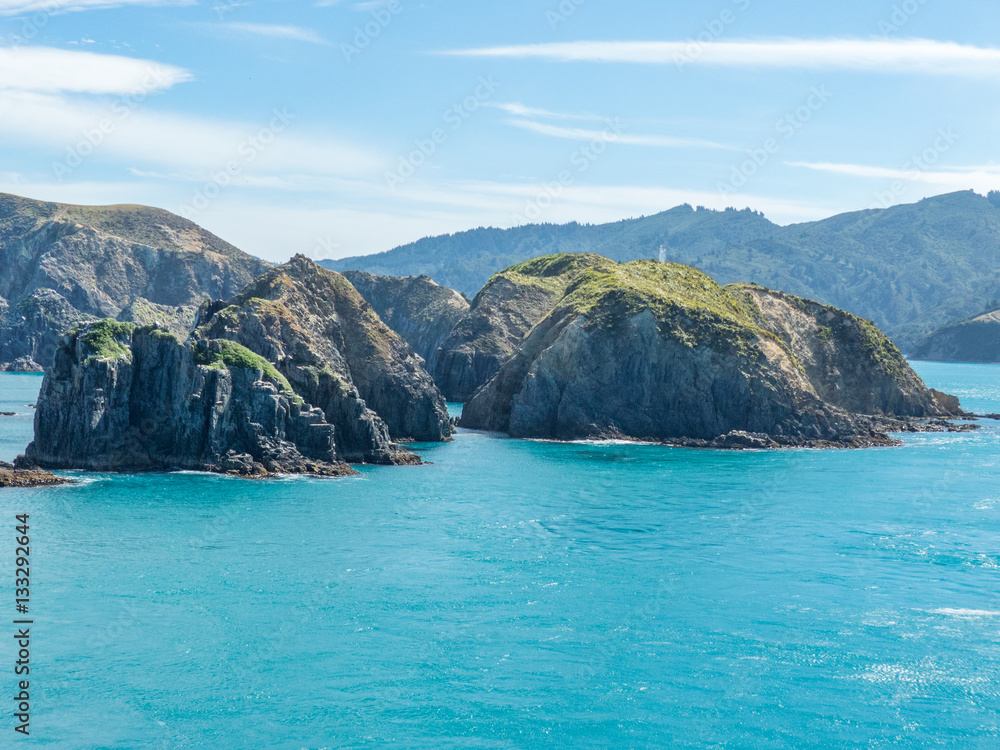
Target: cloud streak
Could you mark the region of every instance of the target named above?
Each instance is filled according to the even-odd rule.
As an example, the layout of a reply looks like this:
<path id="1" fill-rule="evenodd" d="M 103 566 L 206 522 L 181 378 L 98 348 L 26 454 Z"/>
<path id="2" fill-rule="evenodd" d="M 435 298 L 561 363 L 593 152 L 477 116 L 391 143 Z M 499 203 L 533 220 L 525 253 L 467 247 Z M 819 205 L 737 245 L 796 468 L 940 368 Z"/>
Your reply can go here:
<path id="1" fill-rule="evenodd" d="M 515 116 L 528 118 L 532 117 L 554 119 L 596 121 L 606 119 L 600 116 L 589 114 L 576 114 L 556 112 L 539 108 L 530 107 L 517 102 L 483 102 L 480 106 L 495 108 Z"/>
<path id="2" fill-rule="evenodd" d="M 181 68 L 152 61 L 118 56 L 43 47 L 26 47 L 8 48 L 0 47 L 0 91 L 13 90 L 53 93 L 60 92 L 102 94 L 127 94 L 139 88 L 147 93 L 168 88 L 193 78 L 190 72 Z"/>
<path id="3" fill-rule="evenodd" d="M 570 140 L 590 142 L 596 140 L 602 140 L 614 143 L 662 148 L 699 148 L 735 150 L 725 145 L 705 140 L 649 135 L 635 135 L 616 132 L 610 128 L 603 131 L 579 128 L 568 128 L 522 119 L 521 120 L 507 120 L 513 126 L 540 134 Z"/>
<path id="4" fill-rule="evenodd" d="M 238 33 L 323 45 L 327 45 L 330 43 L 321 37 L 313 30 L 291 25 L 273 25 L 249 23 L 227 23 L 217 28 Z"/>
<path id="5" fill-rule="evenodd" d="M 258 124 L 220 121 L 151 111 L 143 108 L 125 109 L 112 103 L 81 102 L 56 95 L 0 90 L 0 135 L 6 140 L 33 143 L 55 149 L 54 154 L 59 158 L 65 157 L 65 150 L 79 143 L 103 121 L 113 121 L 114 129 L 103 140 L 95 159 L 145 165 L 155 164 L 186 172 L 191 180 L 202 179 L 206 172 L 223 168 L 228 161 L 241 158 L 240 147 L 267 125 L 268 116 Z M 299 173 L 336 175 L 374 173 L 384 166 L 384 159 L 366 148 L 328 136 L 292 132 L 295 116 L 291 113 L 292 126 L 255 155 L 249 173 Z"/>
<path id="6" fill-rule="evenodd" d="M 0 0 L 0 16 L 13 16 L 26 14 L 41 13 L 48 15 L 56 15 L 61 13 L 94 10 L 101 10 L 129 6 L 144 6 L 148 7 L 168 5 L 185 6 L 195 4 L 196 0 Z"/>
<path id="7" fill-rule="evenodd" d="M 517 59 L 540 59 L 558 62 L 579 62 L 700 65 L 723 67 L 810 69 L 862 71 L 883 73 L 991 77 L 1000 76 L 1000 49 L 924 39 L 776 39 L 772 40 L 745 40 L 698 43 L 698 55 L 690 55 L 691 42 L 681 41 L 632 42 L 628 41 L 586 41 L 505 46 L 445 51 L 445 55 Z"/>
<path id="8" fill-rule="evenodd" d="M 1000 188 L 1000 165 L 979 165 L 935 170 L 914 168 L 887 168 L 868 165 L 822 162 L 786 162 L 788 166 L 803 168 L 822 172 L 866 179 L 891 180 L 922 183 L 960 190 L 973 189 L 983 193 Z"/>

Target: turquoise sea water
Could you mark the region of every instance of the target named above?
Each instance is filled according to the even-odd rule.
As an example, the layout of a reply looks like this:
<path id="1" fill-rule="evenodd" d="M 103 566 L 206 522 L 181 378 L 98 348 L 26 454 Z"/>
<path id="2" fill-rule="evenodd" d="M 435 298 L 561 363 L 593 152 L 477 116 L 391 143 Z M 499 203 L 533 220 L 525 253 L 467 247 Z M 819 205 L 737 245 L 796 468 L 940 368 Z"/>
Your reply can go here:
<path id="1" fill-rule="evenodd" d="M 13 514 L 30 512 L 32 567 L 32 738 L 22 744 L 59 748 L 661 748 L 994 748 L 1000 746 L 1000 431 L 989 422 L 981 433 L 907 435 L 905 447 L 855 451 L 711 452 L 634 445 L 519 442 L 463 431 L 452 444 L 419 447 L 431 466 L 369 469 L 352 479 L 253 482 L 203 475 L 85 476 L 77 487 L 0 491 L 0 612 L 13 610 Z M 1000 413 L 1000 367 L 917 363 L 928 384 L 961 395 L 967 408 Z M 40 379 L 0 374 L 0 409 L 29 413 Z M 9 459 L 25 444 L 31 428 L 21 417 L 0 419 L 0 458 Z M 0 695 L 13 696 L 13 638 L 0 640 Z M 0 722 L 0 747 L 14 746 L 13 719 Z"/>

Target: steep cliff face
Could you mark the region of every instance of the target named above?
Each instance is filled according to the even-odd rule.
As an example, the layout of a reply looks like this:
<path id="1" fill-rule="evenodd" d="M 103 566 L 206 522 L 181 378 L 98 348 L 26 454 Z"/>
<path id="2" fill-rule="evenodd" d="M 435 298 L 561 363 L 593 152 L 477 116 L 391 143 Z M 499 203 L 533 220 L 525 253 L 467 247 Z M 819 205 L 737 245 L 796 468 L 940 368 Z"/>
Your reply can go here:
<path id="1" fill-rule="evenodd" d="M 726 446 L 823 445 L 857 446 L 892 442 L 871 420 L 848 412 L 845 407 L 872 404 L 869 413 L 935 417 L 948 412 L 899 358 L 878 362 L 891 345 L 872 328 L 851 334 L 845 317 L 843 339 L 860 338 L 850 350 L 823 358 L 810 347 L 805 328 L 828 322 L 821 311 L 782 321 L 775 309 L 783 296 L 770 296 L 765 290 L 723 289 L 707 276 L 687 266 L 638 261 L 591 268 L 578 276 L 552 310 L 529 334 L 514 357 L 467 403 L 460 423 L 466 427 L 506 432 L 516 437 L 564 439 L 619 437 Z M 808 367 L 798 360 L 796 351 L 813 356 Z M 847 394 L 847 388 L 866 391 L 859 395 Z M 825 401 L 822 392 L 840 403 Z"/>
<path id="2" fill-rule="evenodd" d="M 434 376 L 442 345 L 458 322 L 469 312 L 470 303 L 456 291 L 437 285 L 427 276 L 403 277 L 384 277 L 358 271 L 347 271 L 343 274 L 373 308 L 386 325 L 405 340 L 425 361 L 428 372 Z"/>
<path id="3" fill-rule="evenodd" d="M 207 296 L 220 299 L 234 295 L 270 266 L 244 253 L 187 220 L 162 210 L 139 206 L 85 207 L 39 202 L 0 193 L 0 265 L 5 271 L 0 278 L 0 369 L 38 370 L 51 363 L 60 335 L 75 323 L 111 317 L 147 324 L 156 321 L 176 333 L 185 336 L 198 305 Z"/>
<path id="4" fill-rule="evenodd" d="M 358 430 L 366 434 L 387 430 L 394 440 L 443 441 L 453 433 L 444 400 L 413 350 L 381 321 L 372 308 L 344 277 L 316 265 L 301 255 L 290 262 L 269 272 L 227 303 L 216 303 L 202 310 L 195 335 L 199 339 L 226 339 L 238 342 L 273 364 L 305 401 L 319 406 L 344 435 Z"/>
<path id="5" fill-rule="evenodd" d="M 871 323 L 839 309 L 795 296 L 753 285 L 731 285 L 726 291 L 743 295 L 758 310 L 757 322 L 763 328 L 779 337 L 803 367 L 810 382 L 821 400 L 852 413 L 912 417 L 952 416 L 955 410 L 948 399 L 927 388 L 895 346 Z"/>
<path id="6" fill-rule="evenodd" d="M 1000 363 L 1000 310 L 994 310 L 984 314 L 946 326 L 936 331 L 916 345 L 910 355 L 912 359 L 948 362 Z"/>
<path id="7" fill-rule="evenodd" d="M 453 401 L 468 401 L 477 389 L 490 380 L 511 357 L 529 331 L 553 309 L 573 281 L 590 269 L 609 267 L 615 264 L 597 255 L 573 255 L 563 254 L 542 257 L 516 265 L 493 276 L 473 301 L 470 311 L 457 323 L 449 336 L 443 341 L 431 371 L 446 397 Z"/>
<path id="8" fill-rule="evenodd" d="M 321 411 L 298 399 L 285 381 L 264 362 L 233 342 L 203 342 L 201 351 L 180 343 L 169 332 L 106 320 L 80 328 L 62 339 L 53 363 L 43 382 L 35 417 L 35 436 L 18 465 L 57 469 L 78 469 L 104 471 L 200 470 L 252 475 L 289 472 L 336 476 L 353 472 L 338 455 L 334 426 L 326 422 Z"/>

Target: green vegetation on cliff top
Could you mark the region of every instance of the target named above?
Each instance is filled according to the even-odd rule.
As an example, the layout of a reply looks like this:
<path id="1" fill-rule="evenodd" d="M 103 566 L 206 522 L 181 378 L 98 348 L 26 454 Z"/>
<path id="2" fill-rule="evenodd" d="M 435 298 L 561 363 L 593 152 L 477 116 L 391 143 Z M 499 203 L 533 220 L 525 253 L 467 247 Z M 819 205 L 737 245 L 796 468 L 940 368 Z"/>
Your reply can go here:
<path id="1" fill-rule="evenodd" d="M 135 326 L 131 323 L 117 321 L 113 319 L 104 319 L 88 326 L 83 332 L 82 341 L 89 358 L 106 360 L 131 359 L 131 351 L 129 347 L 131 337 L 135 330 Z"/>
<path id="2" fill-rule="evenodd" d="M 272 363 L 239 343 L 225 339 L 215 339 L 210 342 L 199 342 L 194 351 L 196 363 L 210 367 L 218 367 L 222 365 L 231 368 L 241 368 L 260 371 L 266 379 L 279 386 L 282 391 L 289 395 L 293 395 L 294 391 L 286 377 L 277 370 Z"/>
<path id="3" fill-rule="evenodd" d="M 626 264 L 607 263 L 584 271 L 571 284 L 553 314 L 571 313 L 586 316 L 589 327 L 615 326 L 625 318 L 648 310 L 654 315 L 662 332 L 687 346 L 694 346 L 711 341 L 719 343 L 723 340 L 743 351 L 744 345 L 762 336 L 773 340 L 788 351 L 783 342 L 758 324 L 754 308 L 740 295 L 732 294 L 705 274 L 691 267 L 673 263 L 662 264 L 655 261 L 634 261 Z"/>
<path id="4" fill-rule="evenodd" d="M 512 266 L 493 275 L 487 283 L 487 287 L 503 278 L 517 285 L 525 285 L 532 286 L 557 295 L 562 295 L 578 275 L 591 269 L 613 269 L 616 264 L 607 258 L 592 253 L 580 254 L 560 253 L 535 258 Z"/>
<path id="5" fill-rule="evenodd" d="M 661 320 L 680 310 L 695 316 L 709 315 L 715 318 L 728 319 L 752 328 L 757 328 L 752 312 L 740 298 L 729 293 L 707 275 L 691 267 L 673 263 L 662 264 L 654 261 L 635 261 L 625 264 L 609 263 L 608 267 L 594 268 L 584 273 L 568 288 L 565 302 L 582 314 L 589 314 L 611 295 L 633 313 L 649 309 Z"/>

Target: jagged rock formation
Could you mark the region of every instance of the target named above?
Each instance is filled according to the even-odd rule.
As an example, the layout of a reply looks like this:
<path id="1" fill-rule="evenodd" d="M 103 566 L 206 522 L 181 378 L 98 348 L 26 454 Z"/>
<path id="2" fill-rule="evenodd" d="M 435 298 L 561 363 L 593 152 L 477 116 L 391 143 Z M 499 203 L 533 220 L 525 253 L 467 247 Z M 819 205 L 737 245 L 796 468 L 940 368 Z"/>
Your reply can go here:
<path id="1" fill-rule="evenodd" d="M 911 359 L 949 362 L 1000 363 L 1000 308 L 974 317 L 954 323 L 939 329 L 917 344 L 910 354 Z"/>
<path id="2" fill-rule="evenodd" d="M 359 271 L 347 271 L 343 274 L 373 308 L 386 325 L 404 339 L 425 361 L 427 370 L 433 377 L 437 371 L 442 345 L 451 333 L 456 324 L 469 312 L 470 303 L 456 291 L 438 285 L 427 276 L 405 277 L 383 277 Z"/>
<path id="3" fill-rule="evenodd" d="M 453 431 L 443 399 L 411 348 L 388 328 L 347 280 L 297 255 L 291 262 L 268 272 L 228 302 L 205 302 L 198 311 L 197 327 L 185 342 L 162 328 L 109 320 L 84 325 L 63 337 L 42 387 L 35 418 L 35 437 L 21 462 L 26 467 L 143 471 L 182 468 L 259 475 L 281 472 L 338 475 L 351 472 L 346 463 L 409 464 L 420 460 L 393 442 L 393 436 L 439 441 L 449 439 Z"/>
<path id="4" fill-rule="evenodd" d="M 36 201 L 0 193 L 0 300 L 0 370 L 40 370 L 51 363 L 60 336 L 75 324 L 110 317 L 145 325 L 156 322 L 184 337 L 193 322 L 196 309 L 205 297 L 224 298 L 235 294 L 270 266 L 265 262 L 244 253 L 187 220 L 163 210 L 139 206 L 82 207 Z"/>
<path id="5" fill-rule="evenodd" d="M 180 343 L 171 333 L 153 328 L 136 329 L 132 324 L 107 320 L 85 326 L 61 339 L 53 364 L 43 382 L 35 417 L 35 437 L 17 466 L 105 471 L 141 471 L 179 469 L 225 472 L 243 475 L 263 475 L 288 472 L 336 476 L 353 472 L 337 455 L 335 428 L 324 420 L 322 411 L 304 403 L 267 363 L 233 342 L 202 342 L 198 348 Z"/>
<path id="6" fill-rule="evenodd" d="M 444 400 L 413 350 L 380 320 L 373 309 L 343 276 L 319 267 L 303 256 L 297 256 L 288 264 L 275 268 L 228 302 L 214 304 L 200 313 L 196 338 L 223 338 L 238 342 L 273 364 L 304 400 L 322 408 L 328 419 L 344 431 L 363 429 L 366 433 L 386 429 L 394 440 L 440 441 L 449 439 L 452 429 Z"/>
<path id="7" fill-rule="evenodd" d="M 755 287 L 722 288 L 707 275 L 685 266 L 639 261 L 626 264 L 597 264 L 577 275 L 549 314 L 535 325 L 513 356 L 464 408 L 461 426 L 504 432 L 516 437 L 563 439 L 622 437 L 721 447 L 826 446 L 854 446 L 892 443 L 879 418 L 953 416 L 958 402 L 935 397 L 912 372 L 898 351 L 873 325 L 834 309 Z"/>
<path id="8" fill-rule="evenodd" d="M 431 372 L 448 401 L 468 402 L 477 389 L 489 381 L 512 356 L 528 332 L 553 309 L 571 283 L 581 274 L 590 269 L 612 267 L 614 262 L 596 255 L 576 255 L 562 254 L 535 259 L 514 266 L 494 275 L 474 299 L 470 310 L 455 326 L 448 337 L 443 341 Z"/>

